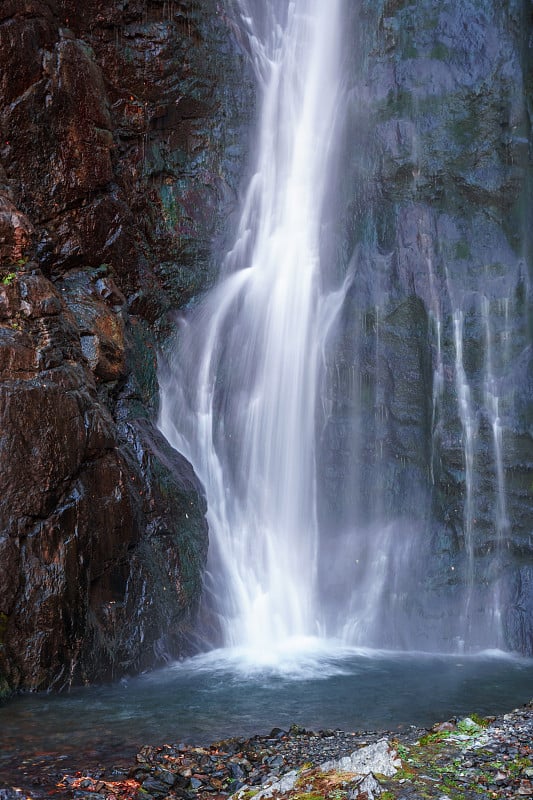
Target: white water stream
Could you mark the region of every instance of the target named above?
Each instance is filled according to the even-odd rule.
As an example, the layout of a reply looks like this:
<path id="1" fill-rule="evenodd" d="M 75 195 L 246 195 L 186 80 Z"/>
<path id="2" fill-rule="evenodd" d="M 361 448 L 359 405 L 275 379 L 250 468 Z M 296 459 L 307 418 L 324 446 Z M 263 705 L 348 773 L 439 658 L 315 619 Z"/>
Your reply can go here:
<path id="1" fill-rule="evenodd" d="M 340 26 L 342 0 L 239 0 L 241 23 L 248 33 L 261 93 L 261 114 L 256 144 L 257 163 L 246 194 L 235 245 L 227 257 L 221 282 L 181 325 L 175 361 L 167 378 L 162 377 L 160 426 L 167 439 L 190 459 L 206 488 L 210 534 L 210 566 L 216 577 L 215 590 L 225 645 L 244 645 L 264 650 L 287 638 L 313 636 L 321 631 L 315 603 L 318 537 L 315 477 L 315 404 L 326 339 L 345 292 L 324 293 L 321 280 L 321 219 L 327 183 L 335 153 L 335 136 L 341 104 Z"/>
<path id="2" fill-rule="evenodd" d="M 353 113 L 360 113 L 356 90 L 342 84 L 350 75 L 342 27 L 350 7 L 342 0 L 233 0 L 236 18 L 251 55 L 257 78 L 260 111 L 253 151 L 255 159 L 232 249 L 223 261 L 219 284 L 181 318 L 172 360 L 161 372 L 160 428 L 172 445 L 190 460 L 207 491 L 210 544 L 206 591 L 218 616 L 218 633 L 210 643 L 252 651 L 254 660 L 321 651 L 320 637 L 338 637 L 344 644 L 366 646 L 479 648 L 503 646 L 501 578 L 504 570 L 504 545 L 512 514 L 506 487 L 504 375 L 510 364 L 509 292 L 497 270 L 486 268 L 481 284 L 475 263 L 469 272 L 446 243 L 439 256 L 439 230 L 433 210 L 417 211 L 417 233 L 409 253 L 419 252 L 428 278 L 416 285 L 425 301 L 433 344 L 431 380 L 423 378 L 426 349 L 417 345 L 409 328 L 404 348 L 396 339 L 391 321 L 398 264 L 393 251 L 380 253 L 360 235 L 354 253 L 337 254 L 334 228 L 351 199 L 343 194 L 341 176 L 355 150 Z M 445 491 L 459 523 L 452 536 L 432 524 L 432 503 L 442 503 Z M 414 417 L 431 425 L 430 451 L 414 445 L 411 424 Z M 411 392 L 406 373 L 419 363 L 427 397 Z M 443 567 L 437 577 L 425 568 L 435 546 Z M 472 324 L 473 298 L 482 296 L 479 333 Z M 476 335 L 481 356 L 478 376 L 472 350 Z M 494 465 L 493 479 L 483 478 L 487 456 Z M 483 535 L 493 550 L 479 558 Z M 367 151 L 360 171 L 375 168 Z M 446 237 L 459 241 L 457 231 L 445 226 Z M 342 271 L 348 273 L 344 285 L 333 290 Z M 447 618 L 443 607 L 452 600 L 456 606 Z M 342 138 L 347 129 L 351 135 L 349 152 Z M 444 464 L 441 452 L 453 453 Z M 407 441 L 394 440 L 400 430 Z"/>

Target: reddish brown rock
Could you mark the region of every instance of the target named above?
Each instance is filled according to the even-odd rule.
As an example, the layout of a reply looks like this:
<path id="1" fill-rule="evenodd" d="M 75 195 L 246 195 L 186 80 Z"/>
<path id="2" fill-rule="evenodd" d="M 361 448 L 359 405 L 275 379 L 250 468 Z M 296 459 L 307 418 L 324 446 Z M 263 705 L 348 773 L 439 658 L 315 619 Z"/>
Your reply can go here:
<path id="1" fill-rule="evenodd" d="M 87 194 L 106 186 L 112 179 L 111 153 L 112 137 L 103 79 L 90 48 L 82 42 L 63 38 L 60 32 L 52 51 L 41 50 L 42 74 L 4 114 L 5 139 L 3 154 L 9 177 L 13 174 L 9 164 L 16 164 L 21 188 L 20 203 L 31 211 L 36 219 L 48 210 L 63 209 L 69 204 L 81 201 Z M 39 157 L 46 152 L 46 158 Z"/>
<path id="2" fill-rule="evenodd" d="M 185 302 L 208 282 L 212 244 L 234 204 L 242 160 L 236 129 L 245 123 L 252 105 L 244 100 L 247 80 L 242 57 L 214 0 L 119 2 L 112 0 L 4 0 L 0 8 L 0 457 L 3 474 L 0 513 L 0 686 L 42 688 L 134 671 L 183 652 L 200 594 L 207 539 L 202 489 L 187 461 L 171 450 L 153 426 L 157 403 L 156 332 L 168 332 L 167 310 Z M 235 93 L 219 76 L 234 75 Z"/>
<path id="3" fill-rule="evenodd" d="M 42 67 L 41 48 L 51 45 L 52 37 L 52 12 L 48 3 L 28 0 L 8 0 L 2 4 L 0 12 L 0 95 L 5 103 L 12 103 L 40 79 Z"/>
<path id="4" fill-rule="evenodd" d="M 60 284 L 66 304 L 72 312 L 80 331 L 82 351 L 96 377 L 105 381 L 114 381 L 125 377 L 127 373 L 125 353 L 125 326 L 122 311 L 126 300 L 110 276 L 101 273 L 91 274 L 87 272 L 73 272 L 66 275 Z"/>
<path id="5" fill-rule="evenodd" d="M 0 193 L 0 265 L 13 266 L 23 259 L 30 246 L 34 230 L 33 226 L 28 218 L 17 209 L 7 196 Z"/>
<path id="6" fill-rule="evenodd" d="M 74 267 L 113 264 L 123 290 L 134 292 L 151 274 L 170 285 L 175 305 L 185 301 L 207 278 L 213 236 L 218 234 L 236 194 L 243 154 L 237 154 L 235 127 L 246 123 L 251 109 L 242 99 L 252 84 L 225 18 L 219 13 L 215 0 L 200 4 L 195 0 L 169 5 L 166 0 L 121 4 L 107 0 L 95 0 L 82 4 L 66 0 L 53 3 L 26 0 L 22 3 L 4 2 L 0 22 L 0 118 L 3 134 L 0 143 L 0 159 L 16 194 L 14 201 L 35 224 L 40 264 L 55 275 Z M 175 276 L 169 279 L 160 273 L 160 262 L 176 264 Z M 231 92 L 216 79 L 223 75 L 237 83 Z M 182 269 L 187 263 L 195 274 L 184 285 Z"/>
<path id="7" fill-rule="evenodd" d="M 108 275 L 81 276 L 73 308 L 85 329 L 81 329 L 58 290 L 36 270 L 18 275 L 1 289 L 3 318 L 0 322 L 0 456 L 2 464 L 2 492 L 0 496 L 0 614 L 4 620 L 0 654 L 0 672 L 12 687 L 40 688 L 65 686 L 72 680 L 93 680 L 150 665 L 170 652 L 177 653 L 199 594 L 199 583 L 207 544 L 203 500 L 199 506 L 199 485 L 186 461 L 158 463 L 159 472 L 172 482 L 177 495 L 168 508 L 153 500 L 157 482 L 149 488 L 139 458 L 121 440 L 109 411 L 97 398 L 97 382 L 103 379 L 101 358 L 92 367 L 82 352 L 83 332 L 91 328 L 100 353 L 114 349 L 113 380 L 125 375 L 125 329 L 119 310 L 123 298 Z M 143 421 L 143 459 L 159 459 L 150 422 Z M 184 532 L 177 504 L 182 497 L 192 505 L 190 536 Z M 165 606 L 158 597 L 165 590 Z"/>

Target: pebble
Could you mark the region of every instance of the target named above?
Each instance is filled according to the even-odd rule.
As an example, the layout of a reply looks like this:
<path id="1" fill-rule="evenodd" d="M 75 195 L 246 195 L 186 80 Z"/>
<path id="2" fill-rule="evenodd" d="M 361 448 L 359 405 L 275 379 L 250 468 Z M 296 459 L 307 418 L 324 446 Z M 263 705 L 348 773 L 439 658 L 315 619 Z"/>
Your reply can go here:
<path id="1" fill-rule="evenodd" d="M 369 732 L 348 733 L 337 730 L 309 731 L 293 725 L 288 731 L 276 727 L 268 735 L 222 740 L 204 748 L 182 743 L 143 747 L 136 756 L 136 762 L 129 771 L 102 770 L 97 774 L 80 774 L 61 777 L 55 785 L 34 794 L 27 792 L 22 796 L 39 798 L 48 795 L 85 800 L 225 800 L 241 789 L 246 800 L 251 797 L 250 792 L 264 788 L 264 797 L 268 796 L 268 787 L 275 786 L 274 797 L 294 796 L 294 775 L 312 773 L 326 762 L 338 762 L 365 746 L 379 746 L 385 734 L 410 753 L 417 749 L 416 742 L 427 732 L 413 727 L 405 733 Z M 442 777 L 450 768 L 463 800 L 533 798 L 533 703 L 498 718 L 491 718 L 491 723 L 485 729 L 470 720 L 453 720 L 433 726 L 430 733 L 442 735 L 442 747 L 433 758 L 425 761 L 415 775 L 369 778 L 364 791 L 360 778 L 345 790 L 342 798 L 378 797 L 381 790 L 390 791 L 395 800 L 447 800 L 456 794 L 443 785 Z M 20 800 L 21 794 L 12 788 L 0 789 L 0 800 Z M 471 723 L 473 732 L 471 736 L 463 730 Z"/>

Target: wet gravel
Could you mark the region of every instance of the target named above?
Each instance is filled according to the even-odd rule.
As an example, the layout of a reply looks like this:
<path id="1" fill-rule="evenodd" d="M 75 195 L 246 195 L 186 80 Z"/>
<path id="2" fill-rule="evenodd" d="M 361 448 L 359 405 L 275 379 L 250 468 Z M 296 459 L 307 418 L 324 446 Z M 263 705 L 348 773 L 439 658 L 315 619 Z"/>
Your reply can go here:
<path id="1" fill-rule="evenodd" d="M 328 730 L 313 732 L 294 725 L 287 731 L 276 728 L 267 735 L 245 739 L 232 738 L 201 747 L 181 743 L 142 747 L 130 767 L 58 775 L 52 786 L 51 773 L 35 791 L 0 787 L 0 800 L 14 800 L 18 798 L 50 796 L 91 800 L 224 800 L 240 790 L 242 799 L 249 800 L 254 792 L 294 769 L 309 777 L 305 793 L 292 791 L 277 795 L 288 799 L 316 800 L 317 796 L 330 800 L 360 800 L 348 779 L 317 789 L 313 782 L 317 779 L 317 766 L 328 760 L 341 758 L 386 736 L 401 758 L 402 766 L 393 778 L 378 776 L 383 800 L 473 800 L 499 798 L 533 798 L 533 702 L 508 714 L 486 720 L 452 720 L 436 725 L 429 731 L 412 727 L 406 732 L 347 732 Z"/>
<path id="2" fill-rule="evenodd" d="M 469 718 L 438 724 L 415 743 L 399 749 L 403 764 L 403 768 L 393 781 L 383 782 L 383 791 L 390 791 L 390 797 L 399 800 L 428 800 L 433 797 L 442 800 L 472 800 L 498 798 L 524 798 L 533 797 L 533 703 L 529 703 L 522 708 L 496 718 L 490 718 L 479 725 Z"/>
<path id="3" fill-rule="evenodd" d="M 291 770 L 347 755 L 359 748 L 379 740 L 384 734 L 373 732 L 345 733 L 340 731 L 325 731 L 313 732 L 294 726 L 288 731 L 274 729 L 269 736 L 255 736 L 249 739 L 229 739 L 214 744 L 207 748 L 190 748 L 184 745 L 176 747 L 167 745 L 162 748 L 143 748 L 137 757 L 139 765 L 131 771 L 130 776 L 139 778 L 148 772 L 151 779 L 159 780 L 163 776 L 169 780 L 168 771 L 179 776 L 176 796 L 190 800 L 196 795 L 190 793 L 191 788 L 199 795 L 216 793 L 226 796 L 244 787 L 259 787 Z"/>

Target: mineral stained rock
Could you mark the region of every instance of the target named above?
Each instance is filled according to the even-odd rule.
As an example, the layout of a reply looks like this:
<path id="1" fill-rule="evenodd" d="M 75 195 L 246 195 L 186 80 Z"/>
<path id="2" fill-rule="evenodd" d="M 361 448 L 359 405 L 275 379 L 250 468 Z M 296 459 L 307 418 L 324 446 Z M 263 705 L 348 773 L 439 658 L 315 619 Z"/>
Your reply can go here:
<path id="1" fill-rule="evenodd" d="M 210 253 L 234 207 L 244 154 L 239 132 L 251 114 L 251 83 L 243 53 L 216 2 L 124 2 L 90 0 L 82 6 L 69 0 L 7 0 L 0 11 L 0 455 L 2 474 L 0 513 L 0 693 L 19 688 L 41 689 L 129 674 L 188 652 L 207 549 L 204 492 L 188 461 L 170 449 L 154 426 L 157 415 L 157 351 L 172 324 L 167 311 L 184 303 L 211 280 Z"/>

